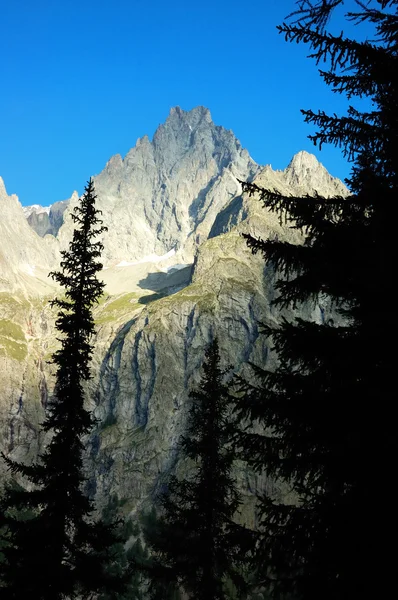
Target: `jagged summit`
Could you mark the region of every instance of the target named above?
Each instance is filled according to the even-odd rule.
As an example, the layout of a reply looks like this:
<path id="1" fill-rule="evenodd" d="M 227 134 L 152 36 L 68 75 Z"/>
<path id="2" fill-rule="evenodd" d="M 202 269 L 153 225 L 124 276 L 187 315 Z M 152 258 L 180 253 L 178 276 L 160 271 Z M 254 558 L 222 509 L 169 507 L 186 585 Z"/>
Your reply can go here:
<path id="1" fill-rule="evenodd" d="M 318 160 L 315 155 L 303 150 L 295 154 L 292 158 L 286 169 L 288 171 L 292 171 L 300 175 L 312 170 L 316 170 L 323 166 Z"/>
<path id="2" fill-rule="evenodd" d="M 199 120 L 204 118 L 208 120 L 209 122 L 212 121 L 210 110 L 204 106 L 200 105 L 188 111 L 183 110 L 180 106 L 176 106 L 171 108 L 166 122 L 170 119 L 176 118 L 184 120 L 185 119 Z"/>
<path id="3" fill-rule="evenodd" d="M 347 195 L 348 191 L 346 187 L 339 179 L 332 176 L 318 159 L 312 154 L 305 151 L 301 151 L 294 155 L 284 172 L 286 176 L 286 180 L 289 185 L 296 187 L 307 187 L 309 192 L 316 190 L 321 195 L 329 196 L 332 195 Z"/>
<path id="4" fill-rule="evenodd" d="M 210 111 L 206 106 L 199 105 L 189 110 L 184 110 L 179 106 L 171 107 L 167 118 L 165 124 L 172 120 L 191 121 L 192 124 L 196 122 L 197 123 L 203 119 L 212 122 L 212 119 Z"/>
<path id="5" fill-rule="evenodd" d="M 147 136 L 141 137 L 123 159 L 119 154 L 109 160 L 104 170 L 94 178 L 99 205 L 109 229 L 104 239 L 105 249 L 104 262 L 110 265 L 125 261 L 136 261 L 150 255 L 162 256 L 172 251 L 179 253 L 181 260 L 189 262 L 193 260 L 198 239 L 206 239 L 217 213 L 241 190 L 237 179 L 252 179 L 259 170 L 259 166 L 253 161 L 232 132 L 214 124 L 207 108 L 200 106 L 186 112 L 179 107 L 172 108 L 164 124 L 159 125 L 151 141 Z M 59 234 L 60 240 L 66 239 L 70 232 L 64 225 Z"/>
<path id="6" fill-rule="evenodd" d="M 165 155 L 172 154 L 172 150 L 176 151 L 180 154 L 185 152 L 189 146 L 195 143 L 195 136 L 199 134 L 208 132 L 209 130 L 218 129 L 222 132 L 227 132 L 223 127 L 217 126 L 213 123 L 209 109 L 203 106 L 198 106 L 188 111 L 183 110 L 178 106 L 171 108 L 165 122 L 157 127 L 152 140 L 146 134 L 138 138 L 135 146 L 131 148 L 123 159 L 119 153 L 110 158 L 107 164 L 113 167 L 122 163 L 127 160 L 127 162 L 135 155 L 138 148 L 144 149 L 152 146 L 158 149 L 158 154 L 162 153 Z M 174 140 L 178 140 L 179 144 L 174 143 L 172 148 L 166 146 Z"/>
<path id="7" fill-rule="evenodd" d="M 0 175 L 0 197 L 5 194 L 7 194 L 5 184 L 3 179 Z"/>
<path id="8" fill-rule="evenodd" d="M 108 227 L 105 239 L 104 263 L 110 265 L 141 260 L 146 256 L 156 255 L 162 256 L 172 251 L 179 253 L 181 260 L 192 262 L 198 241 L 205 239 L 217 214 L 241 189 L 237 179 L 252 179 L 260 169 L 232 132 L 214 124 L 207 107 L 199 106 L 187 111 L 177 107 L 172 108 L 165 122 L 156 129 L 152 140 L 146 135 L 138 139 L 136 144 L 123 158 L 119 153 L 110 158 L 102 172 L 94 178 L 99 205 Z M 32 227 L 41 235 L 58 231 L 47 223 L 45 217 L 39 217 L 37 209 L 28 213 Z M 64 224 L 58 233 L 60 243 L 63 248 L 71 234 L 72 225 L 67 218 L 67 210 Z"/>

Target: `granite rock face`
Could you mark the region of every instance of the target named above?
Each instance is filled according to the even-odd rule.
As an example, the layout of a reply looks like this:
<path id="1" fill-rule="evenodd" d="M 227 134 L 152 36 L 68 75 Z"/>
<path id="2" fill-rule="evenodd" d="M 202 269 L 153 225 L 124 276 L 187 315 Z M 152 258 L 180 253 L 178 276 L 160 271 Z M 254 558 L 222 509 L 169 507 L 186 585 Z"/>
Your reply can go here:
<path id="1" fill-rule="evenodd" d="M 49 214 L 50 208 L 48 207 L 42 207 L 38 205 L 31 205 L 33 206 L 24 207 L 24 213 L 30 226 L 40 237 L 44 237 L 45 234 L 49 232 L 50 228 Z"/>
<path id="2" fill-rule="evenodd" d="M 41 237 L 43 237 L 48 234 L 56 237 L 60 228 L 64 222 L 63 215 L 70 202 L 71 198 L 67 200 L 59 201 L 54 203 L 49 207 L 44 207 L 37 205 L 28 206 L 23 208 L 26 219 L 33 230 Z M 75 191 L 73 198 L 78 195 Z"/>
<path id="3" fill-rule="evenodd" d="M 162 256 L 174 250 L 180 258 L 180 262 L 192 262 L 198 243 L 206 239 L 216 215 L 241 189 L 237 179 L 251 179 L 260 170 L 232 133 L 213 124 L 209 111 L 201 106 L 187 113 L 178 107 L 172 109 L 164 125 L 160 125 L 153 137 L 152 143 L 146 136 L 138 140 L 136 145 L 122 160 L 120 156 L 114 156 L 101 174 L 94 178 L 100 206 L 107 218 L 108 231 L 104 238 L 105 251 L 104 260 L 108 265 L 122 260 L 131 261 L 153 254 Z"/>
<path id="4" fill-rule="evenodd" d="M 305 151 L 301 151 L 294 156 L 284 172 L 287 185 L 296 192 L 302 193 L 304 189 L 311 195 L 315 192 L 322 196 L 340 195 L 347 196 L 347 187 L 338 179 L 329 174 L 325 167 L 317 160 L 315 156 Z"/>
<path id="5" fill-rule="evenodd" d="M 281 226 L 277 217 L 265 210 L 257 199 L 242 195 L 238 179 L 254 179 L 259 186 L 266 186 L 290 194 L 347 195 L 347 190 L 340 181 L 330 176 L 314 156 L 301 151 L 283 172 L 257 166 L 231 132 L 213 124 L 207 109 L 200 107 L 188 112 L 173 108 L 165 124 L 158 128 L 152 141 L 142 137 L 124 159 L 115 155 L 95 180 L 98 203 L 109 231 L 104 237 L 104 269 L 102 275 L 107 284 L 106 293 L 95 311 L 97 330 L 92 368 L 93 378 L 87 385 L 87 401 L 100 421 L 89 441 L 86 463 L 90 492 L 95 495 L 100 506 L 106 503 L 110 493 L 117 493 L 128 514 L 149 506 L 171 469 L 183 472 L 188 467 L 179 460 L 177 440 L 184 430 L 189 403 L 188 392 L 199 380 L 206 345 L 217 334 L 224 365 L 233 365 L 233 372 L 249 374 L 248 361 L 272 366 L 276 361 L 265 337 L 259 334 L 258 321 L 274 323 L 282 316 L 270 305 L 274 296 L 275 274 L 260 257 L 251 255 L 240 233 L 249 232 L 264 239 L 270 236 L 300 244 L 303 238 L 294 230 Z M 47 302 L 57 291 L 44 274 L 58 264 L 59 250 L 68 247 L 73 227 L 69 214 L 79 199 L 75 193 L 68 204 L 57 236 L 39 237 L 29 225 L 16 197 L 9 197 L 0 184 L 0 200 L 2 211 L 0 262 L 0 447 L 15 458 L 31 460 L 45 443 L 39 427 L 54 381 L 49 359 L 57 344 L 54 327 L 55 317 Z M 253 492 L 274 484 L 238 467 L 238 475 L 245 498 L 242 520 L 254 525 Z M 321 305 L 304 307 L 300 314 L 321 322 L 329 313 L 327 298 Z"/>

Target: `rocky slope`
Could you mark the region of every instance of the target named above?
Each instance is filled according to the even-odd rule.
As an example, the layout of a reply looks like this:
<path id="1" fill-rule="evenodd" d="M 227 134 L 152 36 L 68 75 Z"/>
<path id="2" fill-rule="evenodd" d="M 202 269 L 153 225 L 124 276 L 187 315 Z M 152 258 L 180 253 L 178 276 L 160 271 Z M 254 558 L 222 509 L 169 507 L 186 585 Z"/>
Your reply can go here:
<path id="1" fill-rule="evenodd" d="M 113 491 L 123 500 L 126 513 L 149 505 L 170 470 L 187 468 L 178 462 L 177 440 L 185 425 L 189 389 L 198 381 L 205 348 L 212 337 L 218 335 L 224 364 L 233 364 L 235 372 L 247 372 L 247 361 L 272 364 L 274 358 L 265 338 L 258 333 L 258 321 L 274 321 L 280 317 L 270 304 L 274 294 L 274 273 L 259 256 L 251 256 L 240 233 L 249 231 L 261 237 L 274 236 L 300 243 L 300 235 L 280 225 L 277 218 L 263 209 L 256 199 L 243 196 L 237 180 L 255 177 L 258 184 L 293 193 L 347 194 L 344 184 L 331 177 L 315 157 L 303 152 L 295 156 L 285 171 L 273 171 L 270 166 L 260 169 L 230 132 L 214 125 L 207 110 L 201 107 L 188 112 L 173 108 L 165 124 L 159 127 L 152 141 L 143 137 L 124 159 L 116 155 L 95 179 L 98 202 L 109 230 L 104 240 L 106 293 L 96 311 L 97 332 L 92 378 L 86 395 L 100 422 L 90 439 L 87 465 L 90 491 L 102 505 Z M 3 217 L 1 235 L 8 241 L 0 257 L 0 427 L 0 446 L 16 458 L 32 458 L 44 442 L 38 428 L 53 381 L 48 360 L 55 347 L 54 318 L 47 301 L 56 289 L 38 273 L 56 263 L 59 249 L 68 245 L 72 229 L 69 212 L 78 199 L 73 196 L 57 236 L 41 238 L 29 227 L 16 197 L 8 197 L 0 187 L 0 199 Z M 244 519 L 253 524 L 253 490 L 272 484 L 241 470 L 239 475 L 246 498 Z M 318 321 L 327 317 L 327 302 L 323 306 L 307 307 L 307 314 Z M 34 274 L 26 272 L 26 264 L 35 267 Z"/>

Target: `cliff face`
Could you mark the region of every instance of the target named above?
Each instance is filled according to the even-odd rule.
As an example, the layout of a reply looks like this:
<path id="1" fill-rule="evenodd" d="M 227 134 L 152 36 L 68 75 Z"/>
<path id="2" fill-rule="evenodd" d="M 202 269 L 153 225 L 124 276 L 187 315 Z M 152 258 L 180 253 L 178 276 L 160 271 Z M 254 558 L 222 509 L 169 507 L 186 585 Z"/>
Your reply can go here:
<path id="1" fill-rule="evenodd" d="M 88 441 L 87 466 L 90 490 L 102 505 L 113 491 L 124 501 L 125 511 L 133 511 L 149 504 L 170 470 L 187 468 L 178 462 L 177 440 L 184 430 L 188 404 L 188 392 L 199 379 L 205 348 L 214 335 L 218 336 L 224 365 L 234 364 L 234 372 L 248 372 L 247 361 L 270 365 L 275 360 L 264 336 L 259 335 L 258 321 L 273 322 L 280 317 L 270 304 L 274 295 L 274 274 L 271 267 L 266 268 L 261 257 L 250 254 L 240 233 L 249 232 L 261 237 L 274 236 L 300 244 L 300 235 L 280 225 L 277 218 L 263 209 L 257 199 L 243 196 L 237 180 L 256 177 L 256 182 L 289 193 L 346 194 L 346 189 L 311 155 L 302 152 L 295 156 L 285 171 L 261 170 L 230 132 L 214 125 L 207 110 L 200 107 L 188 113 L 174 108 L 165 124 L 159 127 L 152 142 L 143 137 L 124 159 L 113 157 L 95 181 L 98 203 L 109 231 L 104 238 L 106 294 L 95 311 L 97 331 L 92 369 L 94 376 L 87 387 L 87 401 L 100 421 L 97 429 Z M 73 226 L 68 215 L 78 199 L 73 196 L 56 239 L 48 235 L 42 240 L 28 225 L 17 199 L 7 197 L 4 190 L 1 199 L 7 210 L 4 229 L 10 241 L 2 255 L 3 290 L 0 294 L 0 446 L 17 459 L 32 459 L 44 442 L 38 429 L 53 382 L 49 358 L 55 347 L 54 316 L 47 303 L 56 291 L 52 283 L 36 275 L 39 269 L 49 269 L 57 261 L 58 251 L 69 243 Z M 238 472 L 246 498 L 246 520 L 254 520 L 252 490 L 269 484 L 243 470 Z M 326 305 L 306 308 L 307 316 L 320 320 L 329 312 Z M 25 282 L 24 261 L 34 268 L 29 288 Z"/>

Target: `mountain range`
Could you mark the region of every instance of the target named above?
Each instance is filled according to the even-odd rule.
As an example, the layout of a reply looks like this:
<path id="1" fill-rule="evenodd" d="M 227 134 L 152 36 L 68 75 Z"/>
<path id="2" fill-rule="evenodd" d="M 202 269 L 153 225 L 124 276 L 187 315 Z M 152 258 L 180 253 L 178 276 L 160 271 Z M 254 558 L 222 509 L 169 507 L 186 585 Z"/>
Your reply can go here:
<path id="1" fill-rule="evenodd" d="M 249 180 L 287 194 L 347 195 L 348 191 L 341 181 L 331 176 L 312 154 L 297 153 L 283 172 L 256 164 L 231 131 L 213 124 L 209 110 L 201 106 L 186 112 L 176 106 L 151 139 L 141 137 L 125 157 L 113 156 L 99 175 L 94 176 L 98 207 L 102 212 L 105 226 L 102 279 L 107 283 L 104 296 L 95 311 L 97 330 L 93 363 L 93 379 L 87 384 L 87 401 L 100 423 L 87 442 L 88 490 L 102 506 L 112 492 L 117 494 L 127 515 L 148 507 L 170 471 L 183 471 L 188 467 L 179 460 L 178 440 L 185 427 L 189 390 L 198 382 L 206 344 L 217 334 L 224 365 L 234 364 L 234 372 L 250 376 L 249 362 L 272 365 L 276 358 L 259 331 L 259 322 L 274 322 L 281 317 L 270 303 L 275 296 L 273 268 L 248 250 L 241 233 L 248 232 L 263 238 L 274 236 L 300 244 L 301 236 L 263 208 L 259 200 L 242 195 L 239 180 Z M 75 191 L 67 201 L 55 203 L 48 209 L 37 206 L 22 208 L 16 196 L 9 196 L 0 177 L 0 415 L 0 448 L 17 460 L 32 460 L 46 443 L 39 426 L 54 383 L 50 355 L 56 348 L 55 317 L 48 301 L 60 292 L 47 274 L 59 265 L 60 251 L 67 248 L 74 228 L 70 214 L 79 199 Z M 245 499 L 243 519 L 253 524 L 255 519 L 253 492 L 273 483 L 237 469 Z M 326 304 L 304 309 L 315 320 L 324 319 L 329 309 Z"/>

